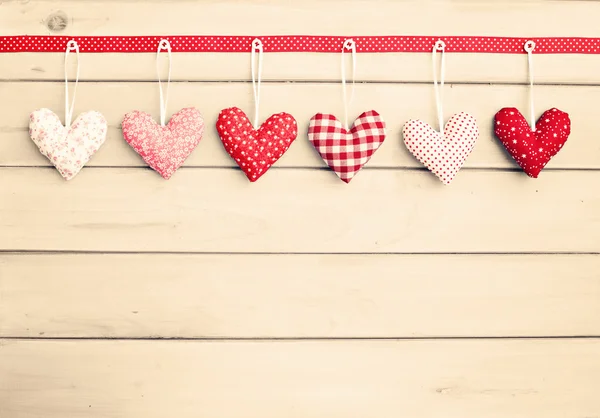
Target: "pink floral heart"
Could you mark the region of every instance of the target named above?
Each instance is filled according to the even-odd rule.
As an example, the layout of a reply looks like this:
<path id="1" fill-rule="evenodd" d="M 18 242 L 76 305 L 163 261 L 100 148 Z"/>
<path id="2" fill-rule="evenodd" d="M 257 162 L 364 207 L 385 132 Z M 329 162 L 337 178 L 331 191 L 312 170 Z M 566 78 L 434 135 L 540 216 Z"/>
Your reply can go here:
<path id="1" fill-rule="evenodd" d="M 105 141 L 107 132 L 107 124 L 103 115 L 95 111 L 86 112 L 79 115 L 69 128 L 63 126 L 57 115 L 47 108 L 42 108 L 31 113 L 30 117 L 29 132 L 31 138 L 43 155 L 47 157 L 65 179 L 69 180 L 76 176 L 79 172 Z"/>
<path id="2" fill-rule="evenodd" d="M 156 171 L 165 179 L 169 179 L 174 173 L 185 161 L 201 140 L 204 129 L 204 121 L 199 111 L 194 108 L 184 108 L 172 116 L 167 126 L 161 126 L 147 112 L 135 111 L 126 114 L 122 123 L 123 136 L 129 144 L 143 159 L 150 167 Z"/>
<path id="3" fill-rule="evenodd" d="M 446 185 L 450 184 L 474 148 L 479 132 L 475 118 L 469 114 L 462 112 L 452 116 L 445 125 L 443 135 L 436 131 L 428 124 L 420 120 L 411 120 L 406 123 L 403 130 L 404 142 L 411 153 Z"/>

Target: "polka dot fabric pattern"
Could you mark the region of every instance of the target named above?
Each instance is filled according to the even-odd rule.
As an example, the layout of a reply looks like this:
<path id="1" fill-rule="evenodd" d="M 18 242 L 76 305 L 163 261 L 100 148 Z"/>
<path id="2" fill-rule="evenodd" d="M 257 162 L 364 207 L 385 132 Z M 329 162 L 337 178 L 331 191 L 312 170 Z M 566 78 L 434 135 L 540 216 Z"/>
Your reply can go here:
<path id="1" fill-rule="evenodd" d="M 147 113 L 139 111 L 134 111 L 126 114 L 122 123 L 122 129 L 124 138 L 128 143 L 143 159 L 147 164 L 165 179 L 169 179 L 184 162 L 194 150 L 200 141 L 204 131 L 204 121 L 199 111 L 194 108 L 184 108 L 172 116 L 168 124 L 164 127 L 159 124 Z"/>
<path id="2" fill-rule="evenodd" d="M 552 157 L 560 151 L 570 135 L 571 126 L 568 114 L 555 108 L 545 111 L 536 123 L 536 131 L 532 131 L 530 126 L 521 113 L 515 108 L 502 108 L 495 116 L 494 129 L 496 135 L 513 158 L 528 176 L 536 178 Z"/>
<path id="3" fill-rule="evenodd" d="M 74 36 L 43 36 L 20 35 L 0 37 L 0 52 L 64 52 L 68 41 L 72 39 L 77 42 L 82 53 L 97 53 L 112 52 L 121 53 L 144 52 L 155 52 L 161 39 L 166 39 L 170 42 L 173 52 L 249 52 L 254 36 Z M 600 38 L 548 37 L 531 38 L 513 37 L 459 36 L 353 36 L 358 53 L 393 52 L 429 52 L 437 40 L 443 40 L 446 45 L 445 52 L 505 53 L 522 54 L 525 41 L 532 40 L 536 43 L 535 53 L 573 53 L 600 54 Z M 264 45 L 264 52 L 315 52 L 338 53 L 348 36 L 320 36 L 280 35 L 258 37 Z"/>
<path id="4" fill-rule="evenodd" d="M 411 153 L 446 185 L 451 183 L 473 149 L 479 136 L 479 131 L 475 118 L 470 114 L 462 112 L 452 116 L 445 125 L 443 136 L 428 124 L 420 120 L 411 120 L 406 123 L 403 129 L 404 142 Z"/>
<path id="5" fill-rule="evenodd" d="M 271 115 L 258 129 L 254 129 L 246 115 L 242 110 L 236 107 L 231 107 L 221 111 L 216 122 L 216 127 L 225 149 L 246 175 L 251 182 L 257 181 L 288 149 L 297 136 L 298 130 L 296 121 L 292 115 L 284 112 Z"/>
<path id="6" fill-rule="evenodd" d="M 356 120 L 348 132 L 341 123 L 334 115 L 318 113 L 310 119 L 308 133 L 308 138 L 325 162 L 338 176 L 342 181 L 349 183 L 358 171 L 367 163 L 383 142 L 386 136 L 385 123 L 377 111 L 372 110 L 362 113 Z"/>
<path id="7" fill-rule="evenodd" d="M 86 112 L 79 115 L 69 128 L 64 127 L 57 115 L 49 109 L 43 108 L 30 113 L 29 134 L 41 153 L 54 165 L 64 179 L 70 180 L 76 176 L 83 167 L 105 142 L 107 131 L 107 123 L 103 115 L 95 111 Z"/>

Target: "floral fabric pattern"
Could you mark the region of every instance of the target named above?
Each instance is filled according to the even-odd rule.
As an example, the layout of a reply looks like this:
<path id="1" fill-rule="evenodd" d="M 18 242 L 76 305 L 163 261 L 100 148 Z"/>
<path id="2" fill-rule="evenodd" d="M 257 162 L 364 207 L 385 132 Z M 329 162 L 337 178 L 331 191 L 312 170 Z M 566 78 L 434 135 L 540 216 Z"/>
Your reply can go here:
<path id="1" fill-rule="evenodd" d="M 97 151 L 106 139 L 107 129 L 107 123 L 103 115 L 96 111 L 85 112 L 78 116 L 69 128 L 64 127 L 57 115 L 46 107 L 30 113 L 29 135 L 41 153 L 55 166 L 64 179 L 69 180 L 76 176 L 83 167 Z"/>
<path id="2" fill-rule="evenodd" d="M 165 179 L 169 179 L 184 162 L 201 140 L 204 129 L 204 121 L 199 111 L 194 108 L 184 108 L 172 116 L 167 126 L 162 126 L 155 121 L 150 114 L 139 111 L 134 111 L 126 114 L 122 123 L 123 136 L 129 144 L 143 159 L 150 167 L 156 171 Z"/>

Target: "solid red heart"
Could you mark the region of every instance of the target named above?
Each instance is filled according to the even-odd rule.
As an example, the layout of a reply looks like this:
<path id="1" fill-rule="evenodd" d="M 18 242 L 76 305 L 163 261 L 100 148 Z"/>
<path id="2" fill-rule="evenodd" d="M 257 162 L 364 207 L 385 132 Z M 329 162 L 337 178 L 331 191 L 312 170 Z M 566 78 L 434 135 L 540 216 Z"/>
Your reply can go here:
<path id="1" fill-rule="evenodd" d="M 236 107 L 221 110 L 217 120 L 216 126 L 225 149 L 243 171 L 251 182 L 255 182 L 285 153 L 297 136 L 297 123 L 293 116 L 284 112 L 272 115 L 257 129 L 253 127 L 246 115 L 242 110 Z"/>
<path id="2" fill-rule="evenodd" d="M 536 178 L 552 157 L 558 153 L 566 141 L 570 133 L 570 120 L 568 114 L 555 108 L 550 109 L 543 113 L 537 122 L 535 131 L 533 131 L 524 117 L 517 108 L 502 108 L 495 116 L 495 123 L 494 127 L 495 133 L 510 154 L 525 172 L 532 178 Z"/>

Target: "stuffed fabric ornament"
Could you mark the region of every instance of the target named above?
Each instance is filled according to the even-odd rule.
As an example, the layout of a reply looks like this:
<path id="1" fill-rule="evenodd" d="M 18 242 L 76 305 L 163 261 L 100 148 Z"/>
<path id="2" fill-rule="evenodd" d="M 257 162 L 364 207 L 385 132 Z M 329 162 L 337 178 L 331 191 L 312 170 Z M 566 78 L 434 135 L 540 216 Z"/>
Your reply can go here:
<path id="1" fill-rule="evenodd" d="M 479 136 L 479 130 L 475 118 L 470 114 L 462 112 L 453 115 L 444 126 L 443 119 L 443 101 L 445 45 L 444 41 L 438 40 L 435 44 L 432 51 L 433 71 L 433 80 L 438 121 L 439 131 L 434 130 L 430 125 L 420 120 L 408 120 L 403 129 L 404 142 L 411 153 L 446 185 L 451 183 L 472 151 Z M 441 62 L 440 85 L 438 86 L 436 67 L 436 56 L 437 52 L 441 52 Z"/>
<path id="2" fill-rule="evenodd" d="M 122 123 L 123 136 L 128 143 L 143 159 L 150 167 L 156 171 L 165 179 L 169 179 L 186 160 L 201 140 L 204 130 L 204 121 L 199 111 L 194 108 L 184 108 L 173 115 L 166 126 L 162 126 L 155 121 L 150 114 L 139 111 L 134 111 L 126 114 Z"/>
<path id="3" fill-rule="evenodd" d="M 386 136 L 385 123 L 377 111 L 372 110 L 362 113 L 355 121 L 350 130 L 346 130 L 342 124 L 334 115 L 318 113 L 310 119 L 308 133 L 308 138 L 323 159 L 342 181 L 349 183 L 358 171 L 367 163 L 383 142 Z"/>
<path id="4" fill-rule="evenodd" d="M 467 113 L 462 112 L 452 116 L 444 127 L 443 136 L 428 124 L 420 120 L 411 120 L 406 123 L 403 130 L 404 142 L 411 153 L 446 185 L 450 184 L 474 148 L 479 135 L 479 131 L 474 117 Z"/>
<path id="5" fill-rule="evenodd" d="M 107 123 L 103 115 L 95 111 L 91 111 L 80 114 L 68 128 L 63 126 L 57 115 L 47 108 L 43 108 L 30 113 L 29 135 L 41 153 L 54 165 L 64 179 L 69 180 L 75 177 L 105 141 L 107 132 Z"/>
<path id="6" fill-rule="evenodd" d="M 296 121 L 292 115 L 283 112 L 272 115 L 257 129 L 254 128 L 245 113 L 237 107 L 231 107 L 221 111 L 216 122 L 216 127 L 225 149 L 246 175 L 250 182 L 256 182 L 288 149 L 297 136 L 298 130 Z"/>
<path id="7" fill-rule="evenodd" d="M 570 119 L 568 114 L 555 108 L 547 110 L 537 121 L 535 131 L 532 130 L 529 124 L 518 109 L 510 107 L 501 109 L 495 116 L 494 129 L 496 135 L 510 154 L 528 176 L 536 178 L 552 157 L 560 151 L 567 140 L 570 133 Z"/>

